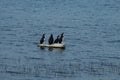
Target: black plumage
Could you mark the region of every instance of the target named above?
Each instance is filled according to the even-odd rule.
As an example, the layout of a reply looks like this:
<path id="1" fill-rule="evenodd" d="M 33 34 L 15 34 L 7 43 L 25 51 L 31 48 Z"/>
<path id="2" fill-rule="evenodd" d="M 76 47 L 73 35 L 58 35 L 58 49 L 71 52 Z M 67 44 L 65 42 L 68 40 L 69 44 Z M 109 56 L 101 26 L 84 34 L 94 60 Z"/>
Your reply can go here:
<path id="1" fill-rule="evenodd" d="M 53 44 L 54 41 L 53 34 L 51 34 L 48 41 L 49 44 Z"/>
<path id="2" fill-rule="evenodd" d="M 64 33 L 62 33 L 59 40 L 59 43 L 62 43 L 63 39 L 64 35 L 63 37 Z"/>
<path id="3" fill-rule="evenodd" d="M 59 35 L 58 35 L 54 42 L 54 43 L 58 43 L 59 41 Z"/>
<path id="4" fill-rule="evenodd" d="M 40 44 L 43 44 L 45 38 L 45 34 L 43 34 L 40 40 Z"/>

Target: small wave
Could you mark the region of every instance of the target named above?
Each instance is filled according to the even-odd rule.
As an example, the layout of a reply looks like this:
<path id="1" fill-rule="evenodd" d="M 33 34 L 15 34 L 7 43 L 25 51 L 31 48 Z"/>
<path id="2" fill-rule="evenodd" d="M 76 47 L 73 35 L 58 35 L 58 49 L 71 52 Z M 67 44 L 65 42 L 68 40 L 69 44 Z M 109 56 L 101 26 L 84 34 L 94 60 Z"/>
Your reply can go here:
<path id="1" fill-rule="evenodd" d="M 15 74 L 25 74 L 23 72 L 13 71 L 6 71 L 6 73 Z"/>
<path id="2" fill-rule="evenodd" d="M 113 40 L 111 41 L 106 41 L 109 43 L 120 43 L 120 40 Z"/>
<path id="3" fill-rule="evenodd" d="M 19 47 L 24 46 L 24 44 L 16 44 L 15 46 Z"/>
<path id="4" fill-rule="evenodd" d="M 116 59 L 120 59 L 120 57 L 107 57 L 109 58 Z"/>
<path id="5" fill-rule="evenodd" d="M 8 28 L 2 28 L 1 31 L 12 31 L 12 29 Z"/>
<path id="6" fill-rule="evenodd" d="M 105 57 L 101 56 L 91 56 L 91 58 L 102 59 L 110 59 L 108 58 L 115 59 L 120 59 L 120 57 L 118 56 L 103 56 Z"/>
<path id="7" fill-rule="evenodd" d="M 25 57 L 28 59 L 39 60 L 45 60 L 43 58 L 31 57 Z"/>

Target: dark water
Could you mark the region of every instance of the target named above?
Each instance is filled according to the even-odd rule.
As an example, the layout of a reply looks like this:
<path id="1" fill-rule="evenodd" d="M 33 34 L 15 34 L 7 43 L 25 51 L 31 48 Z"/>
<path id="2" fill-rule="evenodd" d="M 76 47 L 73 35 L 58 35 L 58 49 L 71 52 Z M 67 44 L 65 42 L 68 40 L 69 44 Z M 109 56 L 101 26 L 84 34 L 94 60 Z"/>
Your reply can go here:
<path id="1" fill-rule="evenodd" d="M 120 0 L 0 0 L 0 80 L 119 80 L 120 78 Z M 46 44 L 50 33 L 53 33 L 55 37 L 63 32 L 65 33 L 64 42 L 66 45 L 66 50 L 55 49 L 51 50 L 45 49 L 40 49 L 37 45 L 42 34 L 46 32 Z"/>

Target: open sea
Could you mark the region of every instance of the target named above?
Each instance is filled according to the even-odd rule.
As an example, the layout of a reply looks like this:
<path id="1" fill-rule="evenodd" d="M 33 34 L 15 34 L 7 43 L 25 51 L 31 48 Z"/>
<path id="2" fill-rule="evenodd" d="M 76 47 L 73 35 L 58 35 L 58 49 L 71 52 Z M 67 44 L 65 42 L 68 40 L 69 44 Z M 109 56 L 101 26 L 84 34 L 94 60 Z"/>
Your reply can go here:
<path id="1" fill-rule="evenodd" d="M 0 0 L 0 80 L 120 80 L 120 0 Z M 46 48 L 42 49 L 37 46 L 42 35 L 44 33 L 46 34 L 45 43 L 48 44 L 48 39 L 51 33 L 53 33 L 55 39 L 60 33 L 64 32 L 64 43 L 66 47 L 65 49 L 50 49 Z"/>

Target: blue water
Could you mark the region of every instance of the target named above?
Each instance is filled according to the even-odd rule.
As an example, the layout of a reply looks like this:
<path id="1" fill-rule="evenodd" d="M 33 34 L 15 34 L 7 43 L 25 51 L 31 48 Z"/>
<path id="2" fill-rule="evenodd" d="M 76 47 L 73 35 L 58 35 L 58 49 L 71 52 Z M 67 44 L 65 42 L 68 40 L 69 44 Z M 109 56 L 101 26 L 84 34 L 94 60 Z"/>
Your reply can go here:
<path id="1" fill-rule="evenodd" d="M 119 80 L 120 78 L 120 0 L 0 0 L 0 80 Z M 66 50 L 57 49 L 49 50 L 48 48 L 40 49 L 37 45 L 38 42 L 43 33 L 46 33 L 46 38 L 45 43 L 47 43 L 48 38 L 52 32 L 55 37 L 63 32 L 64 32 L 64 42 L 66 46 Z"/>

